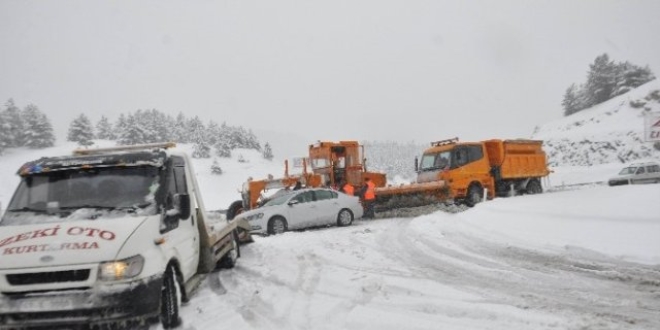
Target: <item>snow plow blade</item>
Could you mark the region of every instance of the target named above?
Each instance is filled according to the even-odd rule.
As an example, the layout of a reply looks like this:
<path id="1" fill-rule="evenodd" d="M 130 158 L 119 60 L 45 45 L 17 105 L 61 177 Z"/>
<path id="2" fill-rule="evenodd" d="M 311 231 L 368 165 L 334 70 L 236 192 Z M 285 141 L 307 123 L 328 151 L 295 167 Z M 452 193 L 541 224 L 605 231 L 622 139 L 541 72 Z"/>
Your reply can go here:
<path id="1" fill-rule="evenodd" d="M 398 186 L 376 187 L 375 192 L 376 196 L 375 211 L 380 212 L 393 209 L 422 206 L 448 201 L 450 199 L 448 185 L 442 179 L 437 181 L 421 183 L 403 184 Z"/>

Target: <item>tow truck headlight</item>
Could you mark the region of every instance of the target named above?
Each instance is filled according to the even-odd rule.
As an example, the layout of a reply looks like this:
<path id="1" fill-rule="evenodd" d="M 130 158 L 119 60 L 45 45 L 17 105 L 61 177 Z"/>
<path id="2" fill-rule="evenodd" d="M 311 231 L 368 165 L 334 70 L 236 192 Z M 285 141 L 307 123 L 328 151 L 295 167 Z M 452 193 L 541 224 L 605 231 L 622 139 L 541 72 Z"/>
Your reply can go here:
<path id="1" fill-rule="evenodd" d="M 252 221 L 260 219 L 264 216 L 264 213 L 255 213 L 257 214 L 250 215 L 244 218 L 248 221 Z"/>
<path id="2" fill-rule="evenodd" d="M 99 267 L 99 279 L 108 281 L 119 280 L 132 278 L 140 274 L 144 265 L 144 258 L 139 255 L 121 260 L 101 263 Z"/>

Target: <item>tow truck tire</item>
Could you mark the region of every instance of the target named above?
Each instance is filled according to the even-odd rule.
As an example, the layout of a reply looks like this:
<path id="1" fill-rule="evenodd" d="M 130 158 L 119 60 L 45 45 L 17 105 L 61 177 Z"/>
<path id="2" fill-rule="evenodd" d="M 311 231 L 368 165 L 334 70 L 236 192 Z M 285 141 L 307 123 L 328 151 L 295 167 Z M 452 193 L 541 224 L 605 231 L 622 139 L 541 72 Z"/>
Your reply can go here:
<path id="1" fill-rule="evenodd" d="M 240 256 L 240 248 L 238 234 L 235 230 L 232 234 L 232 241 L 231 243 L 233 248 L 220 260 L 219 265 L 221 268 L 225 268 L 229 269 L 233 268 L 236 264 L 237 260 Z"/>
<path id="2" fill-rule="evenodd" d="M 161 310 L 160 317 L 163 328 L 168 329 L 176 327 L 180 325 L 179 310 L 179 300 L 178 296 L 179 294 L 176 283 L 176 274 L 173 266 L 169 266 L 164 275 L 161 293 Z"/>
<path id="3" fill-rule="evenodd" d="M 227 211 L 227 218 L 228 220 L 232 220 L 236 217 L 235 216 L 243 212 L 243 202 L 240 200 L 233 202 L 229 207 Z"/>

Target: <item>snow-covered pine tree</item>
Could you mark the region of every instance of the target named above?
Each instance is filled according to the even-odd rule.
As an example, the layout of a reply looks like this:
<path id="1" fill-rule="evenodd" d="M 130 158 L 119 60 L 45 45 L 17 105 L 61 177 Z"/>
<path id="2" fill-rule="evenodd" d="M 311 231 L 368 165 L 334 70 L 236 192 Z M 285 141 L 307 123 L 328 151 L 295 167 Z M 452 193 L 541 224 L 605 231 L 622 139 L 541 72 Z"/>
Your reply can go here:
<path id="1" fill-rule="evenodd" d="M 94 135 L 93 126 L 88 118 L 84 113 L 75 118 L 72 122 L 69 127 L 67 138 L 67 141 L 77 142 L 80 146 L 89 146 L 93 144 Z"/>
<path id="2" fill-rule="evenodd" d="M 120 145 L 134 145 L 144 143 L 145 139 L 145 134 L 144 129 L 133 114 L 130 114 L 125 118 L 123 130 L 118 132 L 119 136 L 117 142 Z M 120 115 L 120 120 L 122 117 Z"/>
<path id="3" fill-rule="evenodd" d="M 201 120 L 197 116 L 189 121 L 189 130 L 192 136 L 192 142 L 194 143 L 192 157 L 195 158 L 210 158 L 211 148 L 208 143 L 207 132 Z"/>
<path id="4" fill-rule="evenodd" d="M 119 140 L 121 136 L 126 129 L 127 127 L 127 118 L 123 113 L 119 115 L 119 116 L 116 123 L 114 124 L 114 128 L 115 140 Z M 120 144 L 119 141 L 118 144 Z"/>
<path id="5" fill-rule="evenodd" d="M 21 110 L 15 105 L 13 99 L 10 98 L 5 104 L 5 110 L 3 111 L 5 114 L 5 119 L 7 122 L 7 131 L 9 138 L 9 143 L 8 147 L 19 147 L 24 145 L 24 122 L 21 114 Z"/>
<path id="6" fill-rule="evenodd" d="M 6 117 L 7 117 L 5 112 L 0 112 L 0 156 L 4 151 L 5 149 L 9 147 L 10 144 L 12 139 L 11 138 L 9 129 L 10 127 L 9 122 Z"/>
<path id="7" fill-rule="evenodd" d="M 190 137 L 188 133 L 187 124 L 188 120 L 186 118 L 180 111 L 175 121 L 173 129 L 173 137 L 174 141 L 181 143 L 187 143 L 190 141 Z"/>
<path id="8" fill-rule="evenodd" d="M 55 137 L 53 132 L 53 128 L 48 118 L 40 111 L 36 105 L 30 104 L 23 110 L 22 116 L 24 120 L 25 130 L 24 129 L 25 146 L 32 148 L 44 148 L 53 146 L 55 141 Z"/>
<path id="9" fill-rule="evenodd" d="M 263 158 L 270 161 L 274 158 L 271 146 L 270 145 L 267 141 L 264 146 L 262 154 Z"/>
<path id="10" fill-rule="evenodd" d="M 115 140 L 116 136 L 112 126 L 109 121 L 107 117 L 103 116 L 102 116 L 100 120 L 97 122 L 96 127 L 96 138 L 98 139 L 111 140 Z"/>
<path id="11" fill-rule="evenodd" d="M 232 150 L 228 142 L 228 140 L 224 139 L 219 139 L 217 143 L 214 145 L 215 153 L 218 157 L 226 158 L 230 158 L 231 156 Z"/>
<path id="12" fill-rule="evenodd" d="M 220 175 L 224 172 L 223 171 L 218 162 L 217 159 L 214 158 L 213 162 L 211 166 L 211 173 L 213 174 Z"/>
<path id="13" fill-rule="evenodd" d="M 604 102 L 610 98 L 616 86 L 616 70 L 614 62 L 610 61 L 609 57 L 606 53 L 597 57 L 591 65 L 588 73 L 587 82 L 585 87 L 588 95 L 589 95 L 589 102 L 588 107 Z"/>

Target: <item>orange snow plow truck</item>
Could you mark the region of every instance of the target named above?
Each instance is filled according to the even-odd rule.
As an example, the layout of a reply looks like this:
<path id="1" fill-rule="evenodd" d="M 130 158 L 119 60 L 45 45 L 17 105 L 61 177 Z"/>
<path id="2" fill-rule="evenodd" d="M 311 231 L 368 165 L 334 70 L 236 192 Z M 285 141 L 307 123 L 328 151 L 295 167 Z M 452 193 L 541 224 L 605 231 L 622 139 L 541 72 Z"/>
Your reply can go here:
<path id="1" fill-rule="evenodd" d="M 303 174 L 289 175 L 286 160 L 284 177 L 275 179 L 271 177 L 263 180 L 248 180 L 242 187 L 242 199 L 231 204 L 227 212 L 227 218 L 232 219 L 241 212 L 258 207 L 264 202 L 263 192 L 269 189 L 280 188 L 288 189 L 298 182 L 307 187 L 316 187 L 324 185 L 336 186 L 344 179 L 356 188 L 360 188 L 365 178 L 370 178 L 376 186 L 376 197 L 375 208 L 376 212 L 393 209 L 426 205 L 441 202 L 451 202 L 464 203 L 471 207 L 482 201 L 485 195 L 488 200 L 496 196 L 510 196 L 520 194 L 534 194 L 542 192 L 541 178 L 549 174 L 545 154 L 541 147 L 543 141 L 533 140 L 500 140 L 496 139 L 477 142 L 459 142 L 458 138 L 431 142 L 431 147 L 424 151 L 421 160 L 415 159 L 415 169 L 417 173 L 417 182 L 395 186 L 387 185 L 386 174 L 366 171 L 363 146 L 356 141 L 318 142 L 309 146 L 309 157 L 302 160 Z M 312 172 L 306 171 L 309 164 Z"/>
<path id="2" fill-rule="evenodd" d="M 541 179 L 550 173 L 547 165 L 545 153 L 542 148 L 542 141 L 525 139 L 507 140 L 492 139 L 479 142 L 459 142 L 458 138 L 431 142 L 431 147 L 423 152 L 421 162 L 416 159 L 417 185 L 433 183 L 444 186 L 436 197 L 443 199 L 452 199 L 458 202 L 463 202 L 469 206 L 473 206 L 482 200 L 485 195 L 489 199 L 497 196 L 510 196 L 524 194 L 537 194 L 542 192 Z M 383 197 L 390 195 L 398 195 L 395 187 L 375 191 Z M 407 188 L 403 186 L 398 189 Z"/>

